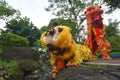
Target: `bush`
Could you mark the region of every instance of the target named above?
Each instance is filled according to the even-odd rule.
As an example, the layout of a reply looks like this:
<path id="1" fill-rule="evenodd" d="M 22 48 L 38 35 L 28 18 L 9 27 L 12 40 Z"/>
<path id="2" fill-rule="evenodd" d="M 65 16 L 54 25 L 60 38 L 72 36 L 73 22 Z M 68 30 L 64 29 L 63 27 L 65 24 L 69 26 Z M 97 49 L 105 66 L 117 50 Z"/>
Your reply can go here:
<path id="1" fill-rule="evenodd" d="M 7 72 L 8 75 L 11 80 L 21 80 L 24 76 L 24 74 L 19 65 L 19 62 L 15 61 L 12 61 L 9 63 L 10 67 Z"/>
<path id="2" fill-rule="evenodd" d="M 13 47 L 24 47 L 28 46 L 29 42 L 27 39 L 27 38 L 21 36 L 11 33 L 2 33 L 0 36 L 0 47 L 1 51 L 3 51 Z"/>
<path id="3" fill-rule="evenodd" d="M 19 65 L 19 62 L 17 61 L 12 61 L 8 62 L 4 60 L 0 59 L 0 65 L 4 67 L 2 68 L 4 68 L 6 73 L 4 73 L 8 76 L 9 80 L 22 80 L 22 79 L 24 76 L 24 74 L 22 70 Z"/>
<path id="4" fill-rule="evenodd" d="M 0 58 L 0 65 L 6 65 L 8 63 Z"/>

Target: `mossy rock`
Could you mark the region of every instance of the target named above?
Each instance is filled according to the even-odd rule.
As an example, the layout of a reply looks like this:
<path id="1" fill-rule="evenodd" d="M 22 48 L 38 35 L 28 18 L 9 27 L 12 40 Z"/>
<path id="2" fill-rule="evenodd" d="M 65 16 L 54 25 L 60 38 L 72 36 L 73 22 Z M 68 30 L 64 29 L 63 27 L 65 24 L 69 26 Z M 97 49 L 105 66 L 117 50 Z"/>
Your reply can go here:
<path id="1" fill-rule="evenodd" d="M 7 74 L 9 78 L 9 80 L 22 80 L 24 78 L 24 74 L 22 69 L 20 68 L 19 63 L 18 61 L 10 61 L 10 63 L 6 64 L 10 66 L 9 67 L 7 70 Z"/>
<path id="2" fill-rule="evenodd" d="M 38 61 L 39 59 L 39 54 L 33 49 L 29 47 L 14 47 L 16 48 L 12 48 L 1 53 L 0 57 L 3 59 L 8 61 L 15 60 L 28 59 Z"/>
<path id="3" fill-rule="evenodd" d="M 40 67 L 39 63 L 36 61 L 28 59 L 24 59 L 20 60 L 20 61 L 19 65 L 20 63 L 20 67 L 23 71 L 25 75 L 33 74 L 32 73 L 33 71 L 39 69 Z"/>

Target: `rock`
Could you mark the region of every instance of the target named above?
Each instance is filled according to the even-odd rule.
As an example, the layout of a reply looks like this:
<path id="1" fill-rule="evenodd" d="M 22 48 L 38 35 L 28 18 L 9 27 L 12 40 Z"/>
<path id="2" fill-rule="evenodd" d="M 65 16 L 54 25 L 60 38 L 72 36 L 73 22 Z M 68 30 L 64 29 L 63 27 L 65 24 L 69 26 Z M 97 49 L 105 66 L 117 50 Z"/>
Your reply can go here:
<path id="1" fill-rule="evenodd" d="M 39 76 L 37 75 L 27 75 L 29 76 L 25 76 L 24 80 L 38 80 Z"/>
<path id="2" fill-rule="evenodd" d="M 0 80 L 5 80 L 4 77 L 0 77 Z"/>
<path id="3" fill-rule="evenodd" d="M 0 70 L 0 77 L 1 77 L 5 74 L 5 70 Z"/>
<path id="4" fill-rule="evenodd" d="M 0 70 L 3 70 L 4 68 L 1 64 L 0 66 Z"/>
<path id="5" fill-rule="evenodd" d="M 20 63 L 20 68 L 23 70 L 25 75 L 31 74 L 33 71 L 39 69 L 40 66 L 39 66 L 38 62 L 33 60 L 27 59 L 24 59 L 20 60 L 20 61 L 19 65 Z"/>
<path id="6" fill-rule="evenodd" d="M 33 49 L 29 47 L 14 47 L 16 48 L 12 48 L 1 53 L 1 58 L 8 61 L 15 60 L 28 59 L 34 60 L 38 61 L 39 60 L 39 56 L 37 52 Z"/>
<path id="7" fill-rule="evenodd" d="M 110 74 L 119 78 L 120 80 L 120 71 L 118 72 L 110 72 Z"/>
<path id="8" fill-rule="evenodd" d="M 93 67 L 84 65 L 80 65 L 82 66 L 76 67 L 72 66 L 74 67 L 69 67 L 65 69 L 60 71 L 57 76 L 55 80 L 120 80 L 119 74 L 120 72 L 120 70 L 111 68 L 112 69 L 106 68 L 104 66 L 104 70 L 102 66 L 101 68 L 99 67 L 100 68 L 95 67 L 97 68 Z M 43 79 L 46 80 L 53 80 L 51 79 L 50 78 L 49 76 L 48 79 Z"/>

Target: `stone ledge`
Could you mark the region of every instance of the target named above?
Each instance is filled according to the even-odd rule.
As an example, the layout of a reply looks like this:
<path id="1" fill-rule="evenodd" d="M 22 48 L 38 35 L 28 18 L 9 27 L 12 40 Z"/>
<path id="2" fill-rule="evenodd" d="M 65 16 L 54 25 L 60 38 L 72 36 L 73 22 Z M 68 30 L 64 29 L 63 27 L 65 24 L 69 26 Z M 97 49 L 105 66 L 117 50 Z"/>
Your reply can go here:
<path id="1" fill-rule="evenodd" d="M 84 65 L 94 65 L 105 66 L 109 67 L 120 68 L 120 60 L 95 60 L 97 61 L 87 62 L 83 62 Z"/>

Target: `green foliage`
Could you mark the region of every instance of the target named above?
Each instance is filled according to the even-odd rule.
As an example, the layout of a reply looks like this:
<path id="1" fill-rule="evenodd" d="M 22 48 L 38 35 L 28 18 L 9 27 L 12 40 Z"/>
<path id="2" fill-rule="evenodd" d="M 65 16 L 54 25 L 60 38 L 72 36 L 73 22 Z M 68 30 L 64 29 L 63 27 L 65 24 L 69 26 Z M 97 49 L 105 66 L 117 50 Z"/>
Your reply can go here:
<path id="1" fill-rule="evenodd" d="M 10 67 L 7 72 L 8 76 L 12 79 L 17 80 L 23 77 L 24 76 L 23 72 L 20 67 L 19 64 L 20 63 L 16 61 L 12 61 L 9 63 Z"/>
<path id="2" fill-rule="evenodd" d="M 12 8 L 12 7 L 7 4 L 5 0 L 0 0 L 0 19 L 4 19 L 15 14 L 16 12 L 16 10 Z"/>
<path id="3" fill-rule="evenodd" d="M 50 3 L 48 7 L 47 6 L 46 11 L 50 11 L 57 16 L 61 17 L 59 18 L 62 18 L 66 19 L 64 18 L 69 19 L 72 21 L 76 23 L 78 22 L 76 22 L 78 17 L 79 17 L 79 21 L 81 17 L 81 14 L 80 13 L 84 10 L 85 6 L 85 5 L 84 1 L 78 0 L 48 0 L 49 4 Z"/>
<path id="4" fill-rule="evenodd" d="M 48 27 L 46 26 L 44 26 L 40 28 L 40 37 L 41 35 L 41 34 L 47 30 L 48 30 Z M 49 29 L 50 29 L 50 28 L 49 27 Z"/>
<path id="5" fill-rule="evenodd" d="M 29 41 L 24 37 L 14 34 L 9 32 L 10 33 L 2 33 L 0 36 L 0 49 L 1 49 L 3 50 L 1 51 L 6 50 L 13 47 L 24 47 L 28 46 Z"/>
<path id="6" fill-rule="evenodd" d="M 109 42 L 110 41 L 112 48 L 113 51 L 120 51 L 120 35 L 119 37 L 111 36 L 109 37 L 108 38 Z"/>
<path id="7" fill-rule="evenodd" d="M 71 20 L 71 21 L 75 23 L 76 27 L 73 28 L 76 28 L 76 32 L 75 36 L 76 34 L 75 38 L 77 42 L 82 42 L 85 38 L 84 36 L 86 35 L 85 26 L 83 26 L 83 23 L 85 19 L 84 12 L 82 11 L 86 10 L 84 9 L 91 5 L 93 5 L 97 2 L 98 5 L 102 4 L 105 5 L 103 4 L 108 4 L 108 8 L 110 5 L 111 10 L 113 7 L 119 7 L 120 5 L 120 0 L 96 0 L 98 1 L 94 0 L 88 0 L 90 1 L 86 0 L 48 0 L 49 4 L 49 5 L 46 9 L 46 11 L 49 11 L 60 18 L 65 19 Z"/>
<path id="8" fill-rule="evenodd" d="M 120 31 L 118 27 L 118 26 L 120 22 L 116 21 L 116 19 L 113 23 L 110 18 L 109 23 L 109 24 L 110 25 L 106 26 L 106 30 L 104 31 L 106 31 L 106 35 L 107 37 L 112 36 L 116 36 L 117 38 L 120 34 Z"/>
<path id="9" fill-rule="evenodd" d="M 10 67 L 6 68 L 7 74 L 10 80 L 20 80 L 18 79 L 23 78 L 24 74 L 22 70 L 19 65 L 19 62 L 17 61 L 12 61 L 8 62 L 1 59 L 0 60 L 0 65 L 3 66 L 8 66 Z"/>
<path id="10" fill-rule="evenodd" d="M 38 41 L 34 42 L 33 46 L 35 47 L 33 47 L 36 51 L 41 52 L 41 51 L 44 52 L 44 48 L 40 41 L 41 40 L 36 40 Z"/>
<path id="11" fill-rule="evenodd" d="M 34 26 L 32 22 L 30 22 L 30 19 L 26 17 L 24 18 L 22 18 L 20 17 L 21 13 L 17 10 L 13 9 L 12 7 L 7 4 L 5 0 L 1 0 L 0 3 L 0 19 L 5 19 L 9 17 L 11 17 L 15 14 L 16 16 L 17 17 L 13 18 L 10 20 L 7 19 L 6 25 L 5 28 L 8 28 L 4 31 L 7 32 L 11 32 L 18 35 L 25 37 L 27 37 L 30 43 L 29 44 L 30 47 L 32 47 L 34 42 L 38 39 L 39 39 L 39 35 L 40 35 L 39 29 Z M 4 32 L 3 30 L 2 32 Z"/>
<path id="12" fill-rule="evenodd" d="M 0 65 L 6 65 L 8 63 L 0 58 Z"/>
<path id="13" fill-rule="evenodd" d="M 115 21 L 113 22 L 112 23 L 110 19 L 110 23 L 107 27 L 106 25 L 105 31 L 106 31 L 105 35 L 110 42 L 112 47 L 112 50 L 120 50 L 120 31 L 118 27 L 118 26 L 120 22 Z"/>
<path id="14" fill-rule="evenodd" d="M 94 5 L 92 4 L 96 1 L 94 0 L 89 0 L 91 1 L 86 0 L 82 1 L 84 0 L 48 0 L 49 4 L 50 3 L 48 7 L 47 6 L 46 11 L 48 11 L 52 12 L 52 13 L 60 18 L 69 20 L 73 22 L 74 24 L 75 22 L 75 27 L 73 27 L 77 29 L 74 29 L 76 33 L 74 37 L 77 42 L 83 42 L 81 41 L 85 38 L 84 35 L 86 34 L 85 30 L 85 26 L 83 26 L 83 23 L 85 19 L 84 12 L 85 8 L 89 6 L 90 5 Z"/>
<path id="15" fill-rule="evenodd" d="M 16 18 L 11 20 L 6 23 L 6 26 L 7 30 L 5 31 L 12 32 L 15 34 L 17 34 L 23 36 L 28 36 L 30 33 L 30 26 L 32 28 L 33 27 L 32 23 L 29 22 L 29 18 L 25 17 L 26 18 L 21 19 L 23 18 Z"/>
<path id="16" fill-rule="evenodd" d="M 112 9 L 110 10 L 115 10 L 116 8 L 120 8 L 120 0 L 105 0 L 103 1 L 107 3 L 107 5 Z"/>
<path id="17" fill-rule="evenodd" d="M 34 42 L 39 39 L 40 33 L 39 29 L 33 25 L 33 23 L 28 20 L 30 19 L 26 17 L 24 18 L 16 18 L 11 20 L 6 23 L 6 28 L 7 28 L 6 32 L 13 32 L 15 34 L 28 38 L 29 42 L 30 42 L 29 45 L 30 47 L 33 46 Z"/>
<path id="18" fill-rule="evenodd" d="M 48 26 L 48 30 L 49 29 L 53 27 L 53 23 L 56 22 L 58 22 L 59 25 L 62 25 L 67 26 L 71 28 L 71 32 L 74 37 L 76 33 L 76 31 L 77 31 L 75 27 L 76 27 L 76 24 L 70 20 L 68 20 L 57 18 L 59 19 L 52 19 L 49 24 Z"/>

